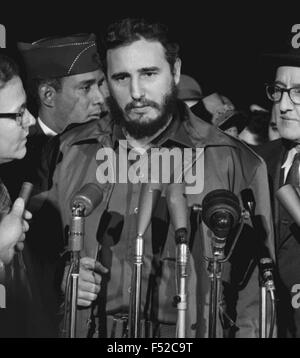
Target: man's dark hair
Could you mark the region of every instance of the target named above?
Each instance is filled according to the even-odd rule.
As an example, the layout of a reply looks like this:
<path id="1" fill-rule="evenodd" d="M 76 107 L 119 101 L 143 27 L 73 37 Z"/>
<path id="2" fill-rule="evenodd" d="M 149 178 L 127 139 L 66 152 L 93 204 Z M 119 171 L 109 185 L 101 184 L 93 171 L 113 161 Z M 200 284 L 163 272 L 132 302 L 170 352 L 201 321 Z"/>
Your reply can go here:
<path id="1" fill-rule="evenodd" d="M 58 93 L 62 88 L 62 78 L 55 78 L 51 79 L 29 79 L 28 82 L 28 89 L 31 96 L 38 108 L 39 106 L 40 108 L 41 103 L 39 95 L 39 89 L 41 85 L 48 84 L 46 85 L 53 87 Z"/>
<path id="2" fill-rule="evenodd" d="M 9 81 L 15 76 L 19 76 L 19 70 L 18 66 L 14 60 L 6 55 L 0 54 L 0 89 L 4 87 L 8 81 Z"/>
<path id="3" fill-rule="evenodd" d="M 257 141 L 261 144 L 266 143 L 268 140 L 268 129 L 269 123 L 271 118 L 270 113 L 262 111 L 255 111 L 250 114 L 248 123 L 247 123 L 246 127 L 252 134 L 256 135 Z"/>
<path id="4" fill-rule="evenodd" d="M 157 41 L 161 43 L 165 51 L 166 58 L 173 72 L 175 62 L 178 57 L 179 50 L 179 46 L 177 43 L 173 42 L 168 30 L 167 26 L 159 23 L 153 23 L 143 19 L 127 18 L 112 24 L 108 28 L 104 40 L 104 46 L 105 50 L 103 54 L 103 62 L 105 70 L 107 72 L 106 54 L 108 50 L 128 45 L 143 38 L 149 41 Z"/>

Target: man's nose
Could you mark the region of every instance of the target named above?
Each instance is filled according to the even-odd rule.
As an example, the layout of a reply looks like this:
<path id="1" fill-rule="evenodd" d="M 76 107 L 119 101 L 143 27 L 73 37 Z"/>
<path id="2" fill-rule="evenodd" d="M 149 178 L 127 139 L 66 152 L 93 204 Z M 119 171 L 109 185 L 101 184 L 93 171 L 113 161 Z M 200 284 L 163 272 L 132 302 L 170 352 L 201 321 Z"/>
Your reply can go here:
<path id="1" fill-rule="evenodd" d="M 103 105 L 105 101 L 104 96 L 104 95 L 101 90 L 98 86 L 95 86 L 95 88 L 93 92 L 93 97 L 92 102 L 93 100 L 93 104 L 98 105 L 98 104 Z"/>
<path id="2" fill-rule="evenodd" d="M 132 79 L 130 85 L 130 92 L 132 99 L 137 100 L 141 99 L 145 95 L 143 87 L 138 79 Z"/>
<path id="3" fill-rule="evenodd" d="M 279 104 L 280 111 L 284 113 L 288 111 L 293 109 L 293 104 L 290 98 L 288 93 L 283 91 L 281 100 Z"/>

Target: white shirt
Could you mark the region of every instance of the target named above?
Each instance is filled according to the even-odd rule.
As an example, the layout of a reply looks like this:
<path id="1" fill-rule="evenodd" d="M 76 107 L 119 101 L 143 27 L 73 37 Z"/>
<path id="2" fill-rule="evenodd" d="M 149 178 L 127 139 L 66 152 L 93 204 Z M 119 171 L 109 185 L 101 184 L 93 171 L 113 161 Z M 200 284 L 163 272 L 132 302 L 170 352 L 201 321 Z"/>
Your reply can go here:
<path id="1" fill-rule="evenodd" d="M 46 125 L 41 121 L 40 117 L 38 117 L 38 122 L 42 130 L 46 136 L 52 137 L 57 135 L 57 133 L 55 132 Z"/>

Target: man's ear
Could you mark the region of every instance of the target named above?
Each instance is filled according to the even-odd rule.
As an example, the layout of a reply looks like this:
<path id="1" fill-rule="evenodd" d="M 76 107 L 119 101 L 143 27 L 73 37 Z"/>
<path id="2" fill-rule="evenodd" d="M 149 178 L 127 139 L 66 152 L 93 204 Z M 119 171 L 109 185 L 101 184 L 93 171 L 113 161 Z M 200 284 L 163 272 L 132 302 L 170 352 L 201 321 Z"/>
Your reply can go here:
<path id="1" fill-rule="evenodd" d="M 181 68 L 181 59 L 179 58 L 177 58 L 174 64 L 174 70 L 173 72 L 175 84 L 178 85 L 180 80 Z"/>
<path id="2" fill-rule="evenodd" d="M 50 85 L 45 83 L 40 86 L 38 92 L 39 92 L 39 96 L 41 103 L 48 107 L 54 107 L 54 102 L 56 94 L 56 90 L 51 86 Z"/>

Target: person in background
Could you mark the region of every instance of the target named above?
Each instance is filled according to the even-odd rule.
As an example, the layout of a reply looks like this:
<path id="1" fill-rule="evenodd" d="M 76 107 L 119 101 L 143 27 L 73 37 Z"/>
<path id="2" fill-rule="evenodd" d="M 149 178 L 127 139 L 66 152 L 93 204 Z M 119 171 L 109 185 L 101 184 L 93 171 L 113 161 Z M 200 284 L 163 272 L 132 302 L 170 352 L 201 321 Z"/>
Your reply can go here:
<path id="1" fill-rule="evenodd" d="M 270 121 L 269 120 L 268 135 L 269 141 L 272 141 L 280 138 L 280 134 L 277 126 L 275 114 L 275 111 L 274 106 L 272 109 Z"/>
<path id="2" fill-rule="evenodd" d="M 1 284 L 5 289 L 5 307 L 1 307 L 0 314 L 0 337 L 16 337 L 26 335 L 27 312 L 24 303 L 28 297 L 27 290 L 23 287 L 28 283 L 20 279 L 18 275 L 24 271 L 22 251 L 24 247 L 25 234 L 29 228 L 28 220 L 32 217 L 31 213 L 25 210 L 25 204 L 23 199 L 18 197 L 12 205 L 11 196 L 2 179 L 5 173 L 5 163 L 22 159 L 26 153 L 26 144 L 30 126 L 35 125 L 35 120 L 26 107 L 26 95 L 17 65 L 13 59 L 5 55 L 0 53 L 0 168 L 1 172 L 0 183 L 0 274 Z M 14 173 L 17 175 L 22 173 Z"/>
<path id="3" fill-rule="evenodd" d="M 100 65 L 100 61 L 96 45 L 96 38 L 94 34 L 75 34 L 64 37 L 52 37 L 41 39 L 32 43 L 19 42 L 18 47 L 26 73 L 28 91 L 37 116 L 36 124 L 30 128 L 27 147 L 27 154 L 23 161 L 6 165 L 5 182 L 13 196 L 16 197 L 20 186 L 23 181 L 28 181 L 34 183 L 36 192 L 39 185 L 37 171 L 40 166 L 41 154 L 49 140 L 74 125 L 93 120 L 99 120 L 106 110 L 103 97 L 98 89 L 105 86 L 105 80 Z M 17 170 L 21 174 L 18 176 L 13 175 Z"/>
<path id="4" fill-rule="evenodd" d="M 261 145 L 269 141 L 269 130 L 270 116 L 269 112 L 261 111 L 253 111 L 248 114 L 248 119 L 244 129 L 241 132 L 238 137 L 246 143 L 251 146 Z"/>
<path id="5" fill-rule="evenodd" d="M 275 194 L 284 184 L 289 184 L 297 188 L 300 186 L 299 175 L 300 116 L 300 48 L 293 48 L 290 41 L 287 48 L 278 53 L 264 54 L 265 65 L 274 70 L 274 77 L 266 87 L 267 97 L 273 102 L 272 115 L 272 120 L 275 119 L 280 138 L 272 141 L 261 147 L 256 148 L 258 152 L 266 162 L 268 168 L 274 215 L 275 227 L 276 251 L 278 275 L 277 295 L 278 303 L 278 337 L 300 337 L 300 316 L 299 293 L 300 271 L 300 228 L 284 206 L 279 203 Z"/>
<path id="6" fill-rule="evenodd" d="M 180 80 L 178 86 L 178 99 L 179 99 L 185 102 L 192 111 L 193 107 L 203 98 L 203 96 L 202 90 L 199 84 L 194 78 L 190 76 L 185 74 L 181 74 L 180 76 Z"/>

